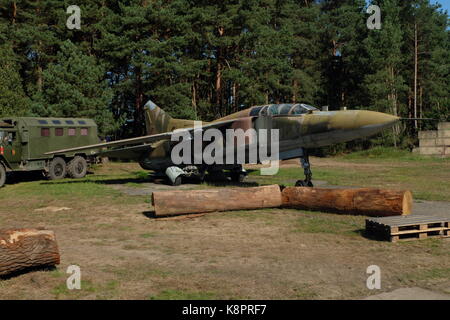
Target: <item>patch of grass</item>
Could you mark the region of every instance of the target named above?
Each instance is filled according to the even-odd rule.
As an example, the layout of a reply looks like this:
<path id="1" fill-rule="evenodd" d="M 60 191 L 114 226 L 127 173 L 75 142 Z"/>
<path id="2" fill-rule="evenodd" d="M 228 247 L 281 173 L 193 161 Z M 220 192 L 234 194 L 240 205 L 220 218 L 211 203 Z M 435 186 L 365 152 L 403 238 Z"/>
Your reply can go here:
<path id="1" fill-rule="evenodd" d="M 316 292 L 307 287 L 303 287 L 301 288 L 294 288 L 294 292 L 296 300 L 297 299 L 304 300 L 308 300 L 315 299 L 319 296 Z"/>
<path id="2" fill-rule="evenodd" d="M 427 269 L 404 274 L 405 275 L 400 275 L 399 280 L 400 282 L 408 284 L 414 283 L 422 281 L 441 280 L 439 279 L 448 280 L 450 277 L 450 268 L 430 268 L 432 269 Z"/>
<path id="3" fill-rule="evenodd" d="M 143 183 L 133 182 L 130 182 L 126 183 L 127 188 L 128 187 L 137 188 L 145 188 L 145 185 L 141 184 Z"/>
<path id="4" fill-rule="evenodd" d="M 148 179 L 149 175 L 149 171 L 145 171 L 141 170 L 142 171 L 136 171 L 131 173 L 136 177 L 136 178 L 141 179 L 143 180 Z"/>
<path id="5" fill-rule="evenodd" d="M 88 280 L 81 280 L 81 289 L 79 290 L 77 289 L 69 290 L 65 281 L 52 289 L 52 293 L 55 297 L 55 299 L 59 299 L 64 297 L 71 298 L 76 298 L 84 295 L 87 293 L 93 293 L 101 289 L 95 287 L 92 281 Z"/>
<path id="6" fill-rule="evenodd" d="M 158 295 L 150 296 L 149 299 L 152 300 L 212 300 L 217 298 L 216 294 L 211 292 L 192 292 L 180 290 L 168 289 L 170 290 L 164 290 L 157 294 Z"/>
<path id="7" fill-rule="evenodd" d="M 51 271 L 48 274 L 53 278 L 60 278 L 66 276 L 67 276 L 67 274 L 58 269 L 55 269 Z"/>
<path id="8" fill-rule="evenodd" d="M 443 239 L 435 238 L 429 238 L 431 239 L 426 239 L 419 241 L 410 241 L 398 242 L 397 245 L 404 247 L 409 250 L 417 248 L 423 252 L 429 253 L 434 256 L 443 257 L 450 256 L 450 250 L 448 250 L 448 245 Z"/>
<path id="9" fill-rule="evenodd" d="M 360 236 L 359 230 L 363 229 L 363 218 L 351 216 L 341 216 L 316 212 L 312 212 L 304 215 L 300 218 L 298 218 L 294 226 L 294 232 L 309 233 L 341 234 L 352 236 Z"/>
<path id="10" fill-rule="evenodd" d="M 166 278 L 173 274 L 172 273 L 168 271 L 164 270 L 156 269 L 152 269 L 145 272 L 145 276 L 153 277 Z"/>
<path id="11" fill-rule="evenodd" d="M 140 237 L 143 238 L 147 239 L 148 238 L 152 238 L 156 236 L 156 234 L 154 233 L 143 233 L 145 234 L 140 234 Z"/>
<path id="12" fill-rule="evenodd" d="M 125 250 L 138 250 L 143 248 L 135 245 L 129 244 L 122 246 L 122 249 Z"/>
<path id="13" fill-rule="evenodd" d="M 390 160 L 413 161 L 445 161 L 445 159 L 438 158 L 428 157 L 413 153 L 408 150 L 391 147 L 387 147 L 377 146 L 367 150 L 354 152 L 340 156 L 340 158 L 347 160 Z"/>

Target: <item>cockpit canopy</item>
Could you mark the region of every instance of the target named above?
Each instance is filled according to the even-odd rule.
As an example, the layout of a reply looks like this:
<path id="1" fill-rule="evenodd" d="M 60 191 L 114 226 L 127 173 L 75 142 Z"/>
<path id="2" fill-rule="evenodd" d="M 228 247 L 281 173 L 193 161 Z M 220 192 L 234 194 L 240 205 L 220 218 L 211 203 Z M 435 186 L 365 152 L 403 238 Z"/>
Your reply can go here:
<path id="1" fill-rule="evenodd" d="M 252 108 L 251 113 L 250 111 L 250 116 L 265 116 L 270 115 L 268 116 L 287 115 L 296 115 L 307 114 L 319 109 L 312 106 L 305 104 L 273 104 L 271 105 L 259 106 Z"/>

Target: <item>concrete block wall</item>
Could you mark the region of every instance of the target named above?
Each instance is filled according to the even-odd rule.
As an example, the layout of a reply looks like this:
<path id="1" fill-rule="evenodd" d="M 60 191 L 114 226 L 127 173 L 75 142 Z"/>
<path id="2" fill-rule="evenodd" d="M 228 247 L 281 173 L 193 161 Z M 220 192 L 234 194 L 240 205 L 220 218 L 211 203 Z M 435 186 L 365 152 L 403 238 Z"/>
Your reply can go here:
<path id="1" fill-rule="evenodd" d="M 419 131 L 419 147 L 415 151 L 422 155 L 434 155 L 444 157 L 450 157 L 450 122 L 443 122 L 438 124 L 438 131 Z"/>

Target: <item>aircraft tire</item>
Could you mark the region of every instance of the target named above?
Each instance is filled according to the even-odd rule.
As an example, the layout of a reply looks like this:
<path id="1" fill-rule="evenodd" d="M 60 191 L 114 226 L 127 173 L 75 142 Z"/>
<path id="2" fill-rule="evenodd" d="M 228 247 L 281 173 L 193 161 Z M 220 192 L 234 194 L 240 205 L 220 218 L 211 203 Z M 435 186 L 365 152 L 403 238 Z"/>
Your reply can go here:
<path id="1" fill-rule="evenodd" d="M 303 180 L 298 180 L 295 185 L 297 187 L 313 187 L 313 186 L 312 182 L 307 182 Z"/>
<path id="2" fill-rule="evenodd" d="M 0 165 L 0 188 L 4 186 L 6 181 L 6 171 L 5 167 L 1 162 Z"/>
<path id="3" fill-rule="evenodd" d="M 56 180 L 63 179 L 66 175 L 67 174 L 66 163 L 64 159 L 60 157 L 55 157 L 51 162 L 49 167 L 49 171 L 47 175 L 50 180 Z"/>
<path id="4" fill-rule="evenodd" d="M 244 182 L 245 178 L 246 178 L 246 174 L 240 173 L 232 173 L 231 176 L 231 181 L 234 182 L 240 183 Z"/>
<path id="5" fill-rule="evenodd" d="M 177 186 L 181 185 L 182 181 L 182 177 L 180 176 L 178 176 L 172 184 L 173 186 Z"/>
<path id="6" fill-rule="evenodd" d="M 77 156 L 69 162 L 67 166 L 67 170 L 68 174 L 71 178 L 77 179 L 86 177 L 87 171 L 87 163 L 85 159 L 81 156 Z"/>

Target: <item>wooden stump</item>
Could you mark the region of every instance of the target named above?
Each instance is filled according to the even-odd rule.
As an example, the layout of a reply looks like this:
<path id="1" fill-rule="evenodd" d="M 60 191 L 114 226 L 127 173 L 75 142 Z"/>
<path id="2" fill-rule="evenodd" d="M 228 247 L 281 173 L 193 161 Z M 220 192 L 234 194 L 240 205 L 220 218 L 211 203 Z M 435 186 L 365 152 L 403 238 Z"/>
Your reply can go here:
<path id="1" fill-rule="evenodd" d="M 53 266 L 60 263 L 60 258 L 58 248 L 55 237 L 54 232 L 49 230 L 25 229 L 18 229 L 14 230 L 0 230 L 0 277 L 32 268 L 39 267 Z"/>
<path id="2" fill-rule="evenodd" d="M 202 190 L 157 191 L 153 193 L 152 198 L 156 216 L 162 216 L 223 211 L 240 210 L 266 208 L 281 207 L 281 191 L 278 185 L 247 188 L 222 188 Z"/>
<path id="3" fill-rule="evenodd" d="M 294 187 L 287 187 L 282 192 L 282 197 L 283 207 L 330 212 L 349 214 L 354 214 L 380 217 L 384 216 L 407 215 L 411 213 L 413 197 L 410 191 L 402 191 L 371 189 L 334 189 L 316 188 Z"/>

